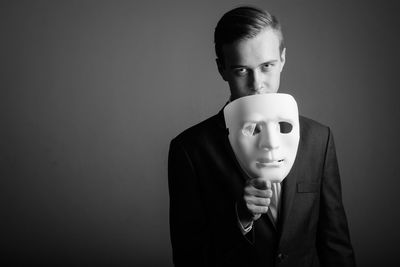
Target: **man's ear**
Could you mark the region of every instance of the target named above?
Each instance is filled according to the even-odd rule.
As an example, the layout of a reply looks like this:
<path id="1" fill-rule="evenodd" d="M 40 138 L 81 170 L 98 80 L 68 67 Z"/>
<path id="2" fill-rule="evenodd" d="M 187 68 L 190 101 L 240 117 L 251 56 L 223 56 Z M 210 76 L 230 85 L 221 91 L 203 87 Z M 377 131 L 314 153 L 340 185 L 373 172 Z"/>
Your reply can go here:
<path id="1" fill-rule="evenodd" d="M 216 58 L 216 62 L 218 70 L 220 74 L 224 81 L 227 81 L 226 76 L 225 69 L 223 65 L 223 64 L 219 58 Z"/>
<path id="2" fill-rule="evenodd" d="M 281 64 L 282 62 L 281 66 L 281 70 L 280 70 L 281 72 L 285 64 L 286 60 L 286 49 L 285 47 L 282 51 L 281 56 L 280 54 Z"/>

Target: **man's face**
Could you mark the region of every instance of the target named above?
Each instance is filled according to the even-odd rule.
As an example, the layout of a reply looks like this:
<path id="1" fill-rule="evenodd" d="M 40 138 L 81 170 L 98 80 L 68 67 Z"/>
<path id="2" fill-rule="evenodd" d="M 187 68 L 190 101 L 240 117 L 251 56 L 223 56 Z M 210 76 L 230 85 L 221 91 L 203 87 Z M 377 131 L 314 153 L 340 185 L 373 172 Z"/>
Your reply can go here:
<path id="1" fill-rule="evenodd" d="M 231 101 L 241 97 L 249 95 L 267 93 L 277 93 L 280 82 L 280 74 L 285 62 L 285 48 L 281 54 L 279 49 L 280 41 L 275 31 L 270 29 L 265 29 L 253 38 L 245 40 L 238 41 L 232 44 L 223 46 L 224 63 L 219 63 L 219 70 L 224 80 L 229 83 L 231 94 Z"/>

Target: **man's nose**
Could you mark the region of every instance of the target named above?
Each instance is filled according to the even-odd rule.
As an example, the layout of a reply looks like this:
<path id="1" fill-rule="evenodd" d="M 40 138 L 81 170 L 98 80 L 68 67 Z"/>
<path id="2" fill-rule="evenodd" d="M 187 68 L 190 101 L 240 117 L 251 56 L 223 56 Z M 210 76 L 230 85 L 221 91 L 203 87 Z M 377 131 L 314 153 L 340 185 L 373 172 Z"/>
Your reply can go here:
<path id="1" fill-rule="evenodd" d="M 262 74 L 257 70 L 255 70 L 252 74 L 251 80 L 250 82 L 250 86 L 253 91 L 257 94 L 258 93 L 264 93 L 265 89 L 266 89 L 264 85 Z"/>
<path id="2" fill-rule="evenodd" d="M 279 148 L 279 131 L 278 126 L 280 126 L 275 124 L 277 123 L 267 123 L 266 127 L 261 131 L 260 146 L 260 148 L 267 150 L 274 150 Z"/>

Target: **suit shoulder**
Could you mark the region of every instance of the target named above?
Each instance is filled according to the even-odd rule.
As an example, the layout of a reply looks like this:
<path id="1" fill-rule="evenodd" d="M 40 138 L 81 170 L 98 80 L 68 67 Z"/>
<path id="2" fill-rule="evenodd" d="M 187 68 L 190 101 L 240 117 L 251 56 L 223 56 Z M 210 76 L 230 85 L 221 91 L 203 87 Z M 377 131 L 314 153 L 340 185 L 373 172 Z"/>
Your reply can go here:
<path id="1" fill-rule="evenodd" d="M 307 117 L 303 116 L 299 116 L 300 127 L 308 130 L 319 131 L 329 131 L 329 127 L 319 122 Z"/>
<path id="2" fill-rule="evenodd" d="M 308 138 L 319 139 L 321 138 L 325 140 L 328 139 L 331 134 L 331 131 L 329 127 L 321 123 L 309 118 L 302 116 L 299 117 L 301 136 L 304 138 Z"/>
<path id="3" fill-rule="evenodd" d="M 219 118 L 220 114 L 218 114 L 204 120 L 199 123 L 194 125 L 180 133 L 174 138 L 173 138 L 171 142 L 177 142 L 185 144 L 193 144 L 201 142 L 201 140 L 213 138 L 215 134 L 223 132 L 225 129 L 224 125 L 223 118 Z"/>

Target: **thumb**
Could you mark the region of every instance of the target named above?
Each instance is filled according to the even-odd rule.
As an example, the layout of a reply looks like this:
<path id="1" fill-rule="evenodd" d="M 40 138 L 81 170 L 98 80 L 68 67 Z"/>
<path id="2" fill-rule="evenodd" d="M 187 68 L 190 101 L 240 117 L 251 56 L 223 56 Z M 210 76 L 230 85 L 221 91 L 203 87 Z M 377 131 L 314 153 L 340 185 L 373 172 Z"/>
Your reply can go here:
<path id="1" fill-rule="evenodd" d="M 260 178 L 255 178 L 250 180 L 250 184 L 254 186 L 256 188 L 260 190 L 272 189 L 271 188 L 271 182 L 268 180 Z"/>

